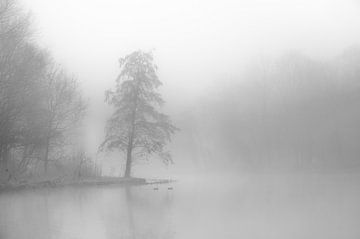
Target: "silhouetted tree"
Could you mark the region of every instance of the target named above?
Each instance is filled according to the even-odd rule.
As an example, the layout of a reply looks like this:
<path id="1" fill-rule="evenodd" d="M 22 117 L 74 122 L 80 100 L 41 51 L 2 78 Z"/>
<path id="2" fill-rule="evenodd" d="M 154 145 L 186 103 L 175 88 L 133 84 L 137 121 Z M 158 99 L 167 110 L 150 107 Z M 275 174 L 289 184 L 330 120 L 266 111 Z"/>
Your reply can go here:
<path id="1" fill-rule="evenodd" d="M 45 79 L 45 92 L 44 125 L 44 147 L 45 151 L 44 158 L 44 171 L 46 172 L 48 168 L 49 157 L 49 153 L 51 149 L 51 146 L 60 147 L 65 143 L 64 139 L 67 132 L 75 128 L 76 123 L 80 120 L 84 113 L 86 107 L 78 90 L 76 81 L 68 76 L 59 67 L 53 66 L 48 69 Z"/>
<path id="2" fill-rule="evenodd" d="M 121 71 L 116 81 L 116 86 L 115 91 L 106 91 L 106 101 L 115 107 L 115 111 L 107 123 L 106 132 L 106 138 L 100 149 L 118 149 L 123 152 L 126 152 L 126 158 L 125 177 L 131 177 L 131 166 L 134 156 L 147 157 L 154 153 L 158 154 L 166 164 L 172 162 L 169 152 L 164 151 L 166 143 L 170 141 L 171 135 L 175 132 L 177 128 L 173 126 L 168 116 L 159 112 L 158 109 L 164 102 L 161 96 L 156 89 L 162 84 L 159 80 L 157 74 L 157 67 L 154 63 L 152 54 L 141 51 L 136 51 L 119 60 Z"/>

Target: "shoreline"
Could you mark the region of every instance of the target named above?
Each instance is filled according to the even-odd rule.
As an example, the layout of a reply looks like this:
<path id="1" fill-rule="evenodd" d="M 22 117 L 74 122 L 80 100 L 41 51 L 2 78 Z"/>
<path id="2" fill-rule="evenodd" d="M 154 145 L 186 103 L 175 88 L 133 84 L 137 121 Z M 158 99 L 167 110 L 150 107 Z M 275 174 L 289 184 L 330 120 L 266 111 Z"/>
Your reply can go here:
<path id="1" fill-rule="evenodd" d="M 164 184 L 176 182 L 176 180 L 164 179 L 155 179 L 137 178 L 133 177 L 129 178 L 115 177 L 104 177 L 102 178 L 85 178 L 77 180 L 67 181 L 49 180 L 19 184 L 14 184 L 0 185 L 0 194 L 6 192 L 26 190 L 30 190 L 50 188 L 75 187 L 88 186 L 105 186 L 109 185 L 128 186 L 136 186 L 156 184 Z"/>

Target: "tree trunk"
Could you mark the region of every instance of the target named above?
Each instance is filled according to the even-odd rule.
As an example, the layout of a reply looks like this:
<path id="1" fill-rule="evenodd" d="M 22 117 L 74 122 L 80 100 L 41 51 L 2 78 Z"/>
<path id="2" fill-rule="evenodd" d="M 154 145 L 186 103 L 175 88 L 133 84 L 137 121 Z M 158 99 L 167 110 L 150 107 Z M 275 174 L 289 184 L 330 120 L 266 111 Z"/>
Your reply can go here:
<path id="1" fill-rule="evenodd" d="M 138 84 L 137 82 L 135 92 L 133 97 L 134 103 L 132 111 L 131 122 L 131 129 L 129 137 L 129 140 L 127 148 L 127 156 L 126 160 L 125 173 L 124 177 L 127 178 L 131 177 L 131 173 L 132 157 L 133 144 L 135 133 L 135 123 L 137 106 L 138 96 Z"/>
<path id="2" fill-rule="evenodd" d="M 45 174 L 47 173 L 48 169 L 48 163 L 49 147 L 49 136 L 46 140 L 45 150 L 44 163 L 44 170 Z"/>
<path id="3" fill-rule="evenodd" d="M 131 177 L 131 172 L 132 156 L 132 143 L 133 139 L 132 134 L 129 139 L 129 141 L 127 149 L 127 155 L 126 162 L 125 173 L 124 177 L 128 178 Z"/>
<path id="4" fill-rule="evenodd" d="M 3 170 L 3 147 L 4 146 L 0 145 L 0 176 Z"/>
<path id="5" fill-rule="evenodd" d="M 9 148 L 8 146 L 4 146 L 6 147 L 4 148 L 2 153 L 3 159 L 2 158 L 3 162 L 3 167 L 4 173 L 7 178 L 6 180 L 7 182 L 10 181 L 11 177 L 11 172 L 10 174 L 8 166 L 9 160 Z"/>
<path id="6" fill-rule="evenodd" d="M 28 152 L 28 145 L 25 145 L 23 150 L 22 157 L 22 158 L 16 169 L 17 173 L 21 174 L 26 167 L 27 167 L 28 163 L 27 150 Z"/>
<path id="7" fill-rule="evenodd" d="M 5 160 L 4 157 L 4 147 L 2 144 L 0 147 L 0 182 L 4 181 L 6 176 Z"/>
<path id="8" fill-rule="evenodd" d="M 9 155 L 9 151 L 8 146 L 5 146 L 5 148 L 3 152 L 3 158 L 4 168 L 8 173 L 8 169 Z"/>

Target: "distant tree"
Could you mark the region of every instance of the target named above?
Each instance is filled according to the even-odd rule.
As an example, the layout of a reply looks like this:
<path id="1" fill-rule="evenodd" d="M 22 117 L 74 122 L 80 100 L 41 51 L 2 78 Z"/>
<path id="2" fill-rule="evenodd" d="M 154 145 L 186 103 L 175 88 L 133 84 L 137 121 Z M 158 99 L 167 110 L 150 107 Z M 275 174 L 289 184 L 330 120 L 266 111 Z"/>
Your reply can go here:
<path id="1" fill-rule="evenodd" d="M 84 103 L 78 90 L 76 79 L 71 78 L 65 74 L 63 70 L 55 66 L 51 66 L 48 71 L 45 78 L 45 99 L 43 119 L 44 126 L 43 131 L 43 143 L 45 151 L 44 156 L 44 171 L 47 172 L 49 159 L 49 153 L 52 147 L 61 148 L 65 143 L 66 135 L 70 130 L 75 129 L 75 125 L 82 117 L 86 108 Z"/>
<path id="2" fill-rule="evenodd" d="M 139 50 L 132 53 L 119 60 L 121 71 L 116 81 L 116 86 L 115 91 L 106 91 L 106 101 L 111 105 L 115 107 L 115 111 L 112 116 L 108 121 L 106 128 L 106 137 L 100 148 L 102 149 L 118 149 L 126 154 L 125 177 L 131 177 L 131 167 L 134 156 L 147 158 L 150 155 L 155 153 L 161 157 L 166 164 L 171 163 L 172 160 L 169 152 L 165 151 L 165 146 L 177 129 L 171 122 L 168 116 L 158 111 L 158 109 L 164 102 L 161 96 L 156 89 L 162 84 L 159 80 L 157 74 L 157 67 L 154 63 L 152 53 L 143 52 Z"/>

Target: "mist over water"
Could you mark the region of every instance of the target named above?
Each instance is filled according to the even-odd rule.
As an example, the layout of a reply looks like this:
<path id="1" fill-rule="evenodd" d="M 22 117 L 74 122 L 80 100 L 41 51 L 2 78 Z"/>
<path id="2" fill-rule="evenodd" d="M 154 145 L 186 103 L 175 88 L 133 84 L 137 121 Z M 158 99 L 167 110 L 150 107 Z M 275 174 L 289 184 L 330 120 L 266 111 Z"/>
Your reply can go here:
<path id="1" fill-rule="evenodd" d="M 154 238 L 161 239 L 235 238 L 314 239 L 359 238 L 360 201 L 360 126 L 360 3 L 350 0 L 302 0 L 210 1 L 78 0 L 0 0 L 0 239 L 71 239 Z"/>
<path id="2" fill-rule="evenodd" d="M 167 190 L 168 185 L 159 185 L 159 191 L 154 191 L 152 186 L 127 187 L 109 186 L 94 188 L 74 188 L 31 191 L 2 195 L 0 201 L 2 211 L 0 225 L 2 238 L 99 238 L 237 238 L 241 237 L 254 238 L 336 238 L 340 237 L 357 238 L 359 231 L 357 224 L 360 209 L 358 205 L 360 194 L 357 185 L 359 174 L 246 174 L 229 177 L 211 175 L 186 178 L 177 183 L 171 185 L 175 190 Z"/>

